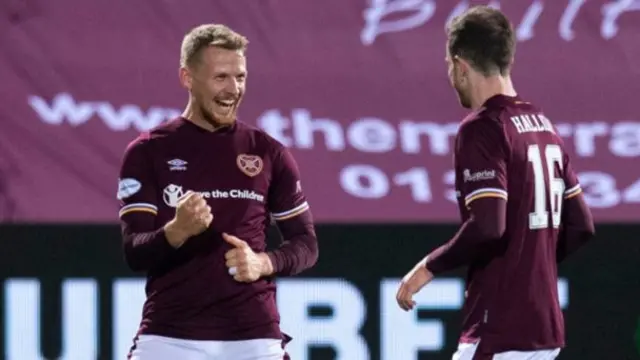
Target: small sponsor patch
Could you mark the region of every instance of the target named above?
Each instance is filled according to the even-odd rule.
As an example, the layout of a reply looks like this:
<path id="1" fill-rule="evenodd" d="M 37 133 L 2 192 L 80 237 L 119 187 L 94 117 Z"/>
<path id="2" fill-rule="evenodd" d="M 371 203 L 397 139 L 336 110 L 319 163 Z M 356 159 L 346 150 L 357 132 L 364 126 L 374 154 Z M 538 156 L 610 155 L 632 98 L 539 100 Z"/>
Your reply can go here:
<path id="1" fill-rule="evenodd" d="M 117 200 L 122 200 L 130 197 L 135 194 L 141 190 L 141 184 L 138 180 L 131 178 L 125 178 L 119 180 L 117 196 Z"/>
<path id="2" fill-rule="evenodd" d="M 491 180 L 496 178 L 496 171 L 494 170 L 483 170 L 473 173 L 471 173 L 469 169 L 464 169 L 463 174 L 464 182 L 473 182 Z"/>

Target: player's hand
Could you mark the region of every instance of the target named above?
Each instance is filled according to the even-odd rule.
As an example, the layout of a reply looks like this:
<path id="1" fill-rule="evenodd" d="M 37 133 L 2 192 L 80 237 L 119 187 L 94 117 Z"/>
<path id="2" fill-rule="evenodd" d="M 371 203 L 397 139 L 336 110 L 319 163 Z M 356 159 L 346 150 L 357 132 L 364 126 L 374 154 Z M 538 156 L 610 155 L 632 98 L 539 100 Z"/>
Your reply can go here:
<path id="1" fill-rule="evenodd" d="M 165 230 L 167 235 L 167 239 L 172 246 L 176 248 L 180 247 L 187 239 L 203 232 L 207 229 L 213 220 L 213 216 L 210 208 L 201 194 L 190 191 L 188 191 L 178 202 L 174 219 L 165 226 Z"/>
<path id="2" fill-rule="evenodd" d="M 227 251 L 225 255 L 226 265 L 230 273 L 236 281 L 249 283 L 258 280 L 266 272 L 265 267 L 267 266 L 266 261 L 269 261 L 266 254 L 256 254 L 245 241 L 240 239 L 235 236 L 224 233 L 221 235 L 226 242 L 233 246 L 232 250 Z"/>
<path id="3" fill-rule="evenodd" d="M 433 279 L 434 275 L 426 268 L 426 257 L 425 259 L 416 264 L 413 269 L 404 276 L 402 280 L 396 296 L 397 301 L 399 305 L 403 310 L 407 311 L 411 310 L 415 307 L 416 303 L 413 299 L 413 295 L 418 292 Z"/>

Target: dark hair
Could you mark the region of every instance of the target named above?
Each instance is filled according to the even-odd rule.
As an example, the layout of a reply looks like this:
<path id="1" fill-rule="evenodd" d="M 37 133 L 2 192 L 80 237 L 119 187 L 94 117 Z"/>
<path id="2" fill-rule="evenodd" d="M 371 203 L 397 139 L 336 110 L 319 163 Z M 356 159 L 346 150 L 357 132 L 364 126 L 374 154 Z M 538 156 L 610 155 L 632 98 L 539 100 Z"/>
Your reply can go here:
<path id="1" fill-rule="evenodd" d="M 475 6 L 453 19 L 447 27 L 448 51 L 451 57 L 457 56 L 469 61 L 474 68 L 487 76 L 499 73 L 504 76 L 508 74 L 514 58 L 516 43 L 515 35 L 511 24 L 506 16 L 499 10 L 486 6 Z"/>

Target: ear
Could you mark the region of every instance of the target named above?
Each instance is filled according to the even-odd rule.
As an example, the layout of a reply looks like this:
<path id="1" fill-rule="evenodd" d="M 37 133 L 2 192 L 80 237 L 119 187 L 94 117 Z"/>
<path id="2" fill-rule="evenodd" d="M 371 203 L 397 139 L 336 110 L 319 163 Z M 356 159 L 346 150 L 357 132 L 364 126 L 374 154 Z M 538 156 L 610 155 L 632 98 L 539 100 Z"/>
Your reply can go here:
<path id="1" fill-rule="evenodd" d="M 454 63 L 459 70 L 458 70 L 461 76 L 463 77 L 467 77 L 472 68 L 469 62 L 463 58 L 459 57 L 460 56 L 455 56 L 453 59 Z"/>
<path id="2" fill-rule="evenodd" d="M 181 83 L 183 87 L 189 90 L 191 90 L 193 81 L 192 73 L 189 69 L 185 67 L 181 67 L 179 70 L 179 78 Z"/>

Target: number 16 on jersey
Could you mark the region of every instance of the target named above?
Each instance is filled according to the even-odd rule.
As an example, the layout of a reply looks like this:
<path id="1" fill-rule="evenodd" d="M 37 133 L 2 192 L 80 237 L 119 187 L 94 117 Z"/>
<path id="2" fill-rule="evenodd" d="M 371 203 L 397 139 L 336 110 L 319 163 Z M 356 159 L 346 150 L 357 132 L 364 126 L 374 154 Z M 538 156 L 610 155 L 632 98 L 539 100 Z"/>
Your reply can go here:
<path id="1" fill-rule="evenodd" d="M 561 172 L 563 169 L 563 161 L 562 151 L 559 145 L 544 145 L 543 152 L 538 144 L 528 146 L 527 153 L 528 160 L 532 165 L 534 180 L 534 209 L 529 215 L 529 229 L 542 229 L 549 228 L 549 210 L 551 211 L 552 227 L 557 229 L 560 225 L 561 221 L 562 202 L 565 188 L 564 179 L 555 177 L 555 168 L 557 164 Z M 548 175 L 548 187 L 545 181 L 545 170 Z M 549 190 L 549 198 L 547 198 L 547 187 Z M 550 208 L 546 207 L 549 203 Z"/>

